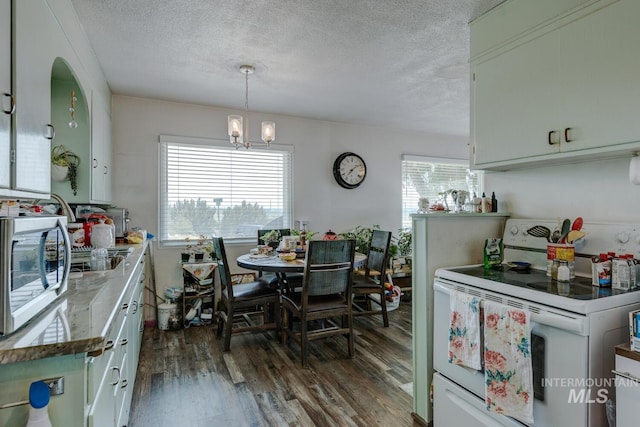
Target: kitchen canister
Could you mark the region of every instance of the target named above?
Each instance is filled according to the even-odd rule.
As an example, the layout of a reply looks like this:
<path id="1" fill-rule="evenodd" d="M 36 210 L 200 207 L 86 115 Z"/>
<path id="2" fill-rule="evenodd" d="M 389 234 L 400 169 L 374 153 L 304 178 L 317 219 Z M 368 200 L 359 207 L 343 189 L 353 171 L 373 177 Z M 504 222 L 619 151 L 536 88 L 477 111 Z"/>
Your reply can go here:
<path id="1" fill-rule="evenodd" d="M 115 227 L 111 224 L 106 224 L 102 221 L 101 223 L 93 225 L 92 229 L 91 242 L 93 247 L 98 248 L 110 248 L 115 246 Z"/>

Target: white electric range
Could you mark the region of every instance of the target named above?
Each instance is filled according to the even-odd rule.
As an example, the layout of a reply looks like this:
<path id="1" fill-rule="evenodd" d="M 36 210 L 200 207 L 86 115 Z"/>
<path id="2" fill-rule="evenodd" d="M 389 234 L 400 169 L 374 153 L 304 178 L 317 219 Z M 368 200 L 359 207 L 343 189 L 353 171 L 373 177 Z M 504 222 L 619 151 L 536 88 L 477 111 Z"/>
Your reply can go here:
<path id="1" fill-rule="evenodd" d="M 612 251 L 640 256 L 640 225 L 585 222 L 582 228 L 586 236 L 575 243 L 576 259 L 575 266 L 576 278 L 567 283 L 558 282 L 546 276 L 546 239 L 529 235 L 526 231 L 534 225 L 544 225 L 552 231 L 559 225 L 555 220 L 508 219 L 503 237 L 505 262 L 522 261 L 533 264 L 530 270 L 512 269 L 505 265 L 499 269 L 485 269 L 482 265 L 441 268 L 435 272 L 434 287 L 434 425 L 497 425 L 518 426 L 527 425 L 517 420 L 485 411 L 484 398 L 484 372 L 448 363 L 448 340 L 450 313 L 450 295 L 454 290 L 529 311 L 531 316 L 531 341 L 534 395 L 534 426 L 607 426 L 605 404 L 608 399 L 614 399 L 614 376 L 610 373 L 614 366 L 614 345 L 629 341 L 628 312 L 640 308 L 640 293 L 639 289 L 621 290 L 591 286 L 591 255 Z"/>

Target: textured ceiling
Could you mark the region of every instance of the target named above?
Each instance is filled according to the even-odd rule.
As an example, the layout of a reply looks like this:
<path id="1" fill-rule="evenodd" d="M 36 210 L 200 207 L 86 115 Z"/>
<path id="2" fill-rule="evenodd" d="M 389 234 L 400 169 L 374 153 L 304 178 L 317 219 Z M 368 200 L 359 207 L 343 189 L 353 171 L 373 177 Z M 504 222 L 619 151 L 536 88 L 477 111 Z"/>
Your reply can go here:
<path id="1" fill-rule="evenodd" d="M 182 102 L 242 109 L 244 105 L 244 76 L 237 70 L 240 64 L 252 64 L 257 72 L 249 77 L 249 109 L 326 120 L 378 125 L 463 136 L 469 134 L 469 87 L 468 72 L 469 38 L 468 22 L 504 0 L 132 0 L 72 0 L 113 93 Z"/>

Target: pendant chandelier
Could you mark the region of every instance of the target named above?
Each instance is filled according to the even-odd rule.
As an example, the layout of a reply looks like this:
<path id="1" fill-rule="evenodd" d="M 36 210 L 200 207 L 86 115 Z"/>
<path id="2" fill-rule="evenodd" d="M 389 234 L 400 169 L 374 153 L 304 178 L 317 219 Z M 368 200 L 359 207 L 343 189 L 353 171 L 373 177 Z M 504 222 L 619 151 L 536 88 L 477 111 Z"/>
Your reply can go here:
<path id="1" fill-rule="evenodd" d="M 244 109 L 245 117 L 238 115 L 228 115 L 228 132 L 230 139 L 230 143 L 234 145 L 237 149 L 242 146 L 248 150 L 252 144 L 249 139 L 248 128 L 248 76 L 255 72 L 255 67 L 250 65 L 241 65 L 238 70 L 245 75 L 245 102 Z M 261 135 L 262 142 L 268 146 L 275 140 L 275 122 L 271 121 L 263 121 L 261 125 L 262 130 Z"/>

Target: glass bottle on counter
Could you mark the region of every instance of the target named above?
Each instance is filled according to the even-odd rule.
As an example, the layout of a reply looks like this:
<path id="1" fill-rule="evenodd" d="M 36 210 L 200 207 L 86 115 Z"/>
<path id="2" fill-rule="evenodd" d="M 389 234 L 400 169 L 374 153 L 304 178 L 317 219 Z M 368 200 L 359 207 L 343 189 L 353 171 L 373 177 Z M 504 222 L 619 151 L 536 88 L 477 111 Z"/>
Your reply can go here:
<path id="1" fill-rule="evenodd" d="M 557 276 L 557 280 L 561 282 L 568 282 L 570 279 L 570 270 L 568 265 L 568 261 L 564 260 L 560 260 L 558 264 L 557 270 L 556 272 Z"/>
<path id="2" fill-rule="evenodd" d="M 557 280 L 558 278 L 558 271 L 560 264 L 560 260 L 556 259 L 554 259 L 551 268 L 551 277 L 553 280 Z"/>

